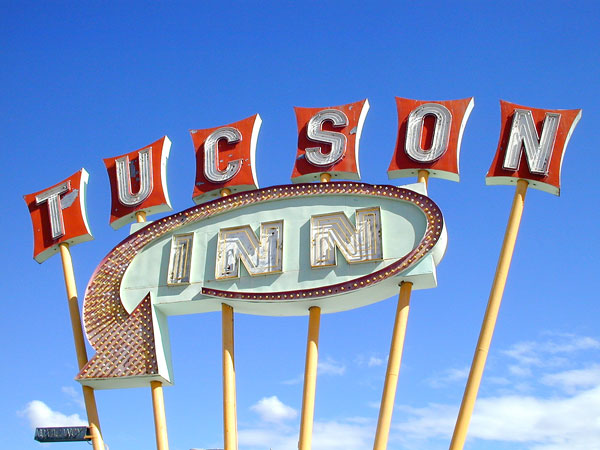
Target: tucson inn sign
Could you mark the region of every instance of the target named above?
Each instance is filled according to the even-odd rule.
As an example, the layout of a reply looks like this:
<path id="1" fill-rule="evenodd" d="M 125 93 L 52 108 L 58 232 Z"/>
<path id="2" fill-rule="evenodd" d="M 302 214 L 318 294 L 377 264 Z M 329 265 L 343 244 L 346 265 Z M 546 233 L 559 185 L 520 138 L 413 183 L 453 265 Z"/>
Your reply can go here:
<path id="1" fill-rule="evenodd" d="M 309 315 L 299 449 L 311 449 L 320 316 L 377 302 L 400 293 L 375 439 L 373 449 L 386 449 L 412 290 L 436 287 L 436 268 L 446 251 L 446 230 L 441 210 L 426 193 L 430 176 L 459 182 L 460 143 L 474 103 L 472 98 L 448 101 L 421 101 L 397 98 L 398 133 L 395 151 L 388 170 L 389 178 L 417 176 L 417 183 L 400 187 L 360 183 L 359 142 L 369 106 L 368 100 L 327 108 L 295 108 L 298 128 L 298 147 L 290 184 L 258 189 L 254 158 L 261 121 L 259 114 L 224 126 L 190 131 L 196 154 L 196 176 L 192 197 L 196 206 L 150 223 L 146 216 L 171 211 L 166 175 L 171 142 L 166 136 L 138 150 L 104 160 L 111 186 L 110 225 L 116 229 L 131 223 L 131 234 L 105 256 L 88 282 L 80 315 L 69 246 L 92 239 L 86 214 L 85 197 L 88 173 L 83 169 L 51 187 L 25 196 L 33 224 L 35 260 L 41 263 L 59 251 L 61 255 L 80 371 L 76 378 L 82 384 L 89 423 L 87 431 L 95 450 L 104 448 L 95 399 L 95 390 L 146 386 L 151 388 L 158 450 L 168 449 L 167 431 L 162 386 L 173 384 L 167 316 L 222 311 L 224 448 L 237 450 L 237 429 L 233 334 L 233 312 L 274 316 Z M 515 184 L 517 189 L 478 347 L 489 347 L 528 186 L 559 196 L 561 166 L 567 143 L 581 115 L 581 110 L 548 110 L 525 107 L 502 101 L 500 143 L 486 179 L 487 184 Z M 450 448 L 462 449 L 488 352 L 476 351 Z M 87 358 L 84 334 L 96 355 Z M 39 435 L 60 435 L 46 430 Z"/>

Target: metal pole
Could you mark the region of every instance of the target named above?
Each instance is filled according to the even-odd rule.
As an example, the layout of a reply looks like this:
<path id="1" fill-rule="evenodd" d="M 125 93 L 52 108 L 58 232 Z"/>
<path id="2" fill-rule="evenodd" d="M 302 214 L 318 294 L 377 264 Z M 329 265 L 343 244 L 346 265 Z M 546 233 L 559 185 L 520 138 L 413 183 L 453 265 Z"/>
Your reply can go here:
<path id="1" fill-rule="evenodd" d="M 318 345 L 320 325 L 321 307 L 314 306 L 309 309 L 309 325 L 307 343 L 304 381 L 302 411 L 299 443 L 298 450 L 311 450 L 315 398 L 318 361 Z"/>
<path id="2" fill-rule="evenodd" d="M 144 211 L 137 211 L 135 214 L 137 222 L 140 223 L 142 223 L 146 221 L 146 212 Z"/>
<path id="3" fill-rule="evenodd" d="M 72 260 L 68 243 L 60 243 L 59 247 L 62 263 L 70 316 L 75 346 L 79 369 L 82 369 L 88 361 L 80 315 Z M 93 449 L 96 450 L 104 450 L 104 444 L 101 434 L 97 409 L 94 392 L 92 388 L 87 386 L 83 386 L 83 390 L 84 402 L 91 432 Z"/>
<path id="4" fill-rule="evenodd" d="M 222 351 L 223 371 L 223 407 L 224 429 L 224 450 L 237 450 L 238 446 L 237 437 L 236 396 L 234 353 L 234 321 L 233 308 L 226 304 L 222 304 L 222 341 L 223 347 Z"/>
<path id="5" fill-rule="evenodd" d="M 163 386 L 160 381 L 151 381 L 151 393 L 153 408 L 153 414 L 155 427 L 155 431 L 157 450 L 169 450 L 164 399 Z M 146 221 L 146 212 L 142 210 L 135 213 L 136 219 L 138 223 L 142 223 Z"/>
<path id="6" fill-rule="evenodd" d="M 401 282 L 397 308 L 386 374 L 374 445 L 374 450 L 385 450 L 387 446 L 399 374 L 407 325 L 412 287 L 412 283 L 408 282 Z"/>
<path id="7" fill-rule="evenodd" d="M 316 390 L 316 383 L 318 364 L 318 342 L 320 327 L 320 322 L 321 308 L 316 306 L 309 308 L 309 320 L 306 355 L 304 381 L 300 431 L 298 447 L 301 450 L 310 450 L 312 443 L 312 434 L 314 418 L 314 409 Z M 320 173 L 320 183 L 328 183 L 331 179 L 331 173 Z"/>
<path id="8" fill-rule="evenodd" d="M 418 177 L 417 181 L 420 182 L 424 182 L 427 186 L 429 176 L 429 172 L 426 170 L 419 170 L 418 173 Z"/>
<path id="9" fill-rule="evenodd" d="M 163 389 L 162 383 L 159 381 L 151 381 L 151 387 L 155 428 L 156 441 L 158 450 L 168 450 L 168 443 L 166 419 L 164 402 Z"/>
<path id="10" fill-rule="evenodd" d="M 237 450 L 238 446 L 237 427 L 236 383 L 235 376 L 234 337 L 234 311 L 232 307 L 226 304 L 222 304 L 222 355 L 223 377 L 223 409 L 224 431 L 224 444 L 225 450 Z M 230 188 L 223 188 L 220 192 L 221 197 L 225 197 L 231 194 Z"/>
<path id="11" fill-rule="evenodd" d="M 397 387 L 397 384 L 401 362 L 408 318 L 412 288 L 412 283 L 408 282 L 401 282 L 396 314 L 385 379 L 374 445 L 374 450 L 386 450 Z M 429 177 L 429 171 L 423 169 L 418 170 L 417 181 L 422 182 L 427 186 Z"/>
<path id="12" fill-rule="evenodd" d="M 480 333 L 459 413 L 450 446 L 450 450 L 462 450 L 465 442 L 469 425 L 485 365 L 495 326 L 503 294 L 521 220 L 528 182 L 519 178 L 517 185 L 498 263 Z"/>

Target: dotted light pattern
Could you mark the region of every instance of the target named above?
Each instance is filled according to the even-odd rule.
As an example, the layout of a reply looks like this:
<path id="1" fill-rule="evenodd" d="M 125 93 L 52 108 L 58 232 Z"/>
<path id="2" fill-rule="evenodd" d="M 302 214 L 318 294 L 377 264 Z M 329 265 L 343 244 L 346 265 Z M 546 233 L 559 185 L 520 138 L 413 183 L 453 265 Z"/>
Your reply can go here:
<path id="1" fill-rule="evenodd" d="M 153 375 L 158 374 L 154 334 L 152 318 L 152 307 L 149 293 L 131 314 L 126 322 L 114 329 L 110 336 L 107 336 L 94 357 L 86 364 L 77 377 L 78 380 L 130 376 Z"/>
<path id="2" fill-rule="evenodd" d="M 83 318 L 86 335 L 93 348 L 99 353 L 104 352 L 103 358 L 113 358 L 118 361 L 122 354 L 131 355 L 136 352 L 141 352 L 136 361 L 147 356 L 154 358 L 154 338 L 151 320 L 152 309 L 149 295 L 142 302 L 149 310 L 140 317 L 134 314 L 140 306 L 129 316 L 120 299 L 120 286 L 126 270 L 135 256 L 147 245 L 184 227 L 233 210 L 258 203 L 287 198 L 326 195 L 376 196 L 404 201 L 419 207 L 426 217 L 427 229 L 417 247 L 396 262 L 376 272 L 347 282 L 319 288 L 292 291 L 265 293 L 234 292 L 203 288 L 202 293 L 209 296 L 245 300 L 287 300 L 316 298 L 349 292 L 377 283 L 402 272 L 418 261 L 434 247 L 441 235 L 443 224 L 442 214 L 438 206 L 428 197 L 409 190 L 392 186 L 382 186 L 348 182 L 331 182 L 276 186 L 248 192 L 238 193 L 203 204 L 153 222 L 127 238 L 119 244 L 107 255 L 96 269 L 87 287 L 83 305 Z M 140 364 L 129 367 L 123 363 L 120 373 L 114 369 L 94 372 L 97 376 L 129 376 L 138 375 Z M 134 336 L 130 328 L 138 326 L 147 331 L 140 335 L 149 341 L 140 340 L 138 335 Z M 156 373 L 156 363 L 154 359 L 145 369 L 147 373 Z M 85 375 L 82 370 L 81 376 L 91 377 L 91 370 Z"/>

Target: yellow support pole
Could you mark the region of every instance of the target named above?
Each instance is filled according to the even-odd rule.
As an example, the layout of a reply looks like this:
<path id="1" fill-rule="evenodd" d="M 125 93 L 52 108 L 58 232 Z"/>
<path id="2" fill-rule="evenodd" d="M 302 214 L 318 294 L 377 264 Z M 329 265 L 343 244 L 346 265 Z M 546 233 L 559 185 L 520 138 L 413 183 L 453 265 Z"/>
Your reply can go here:
<path id="1" fill-rule="evenodd" d="M 146 221 L 146 212 L 144 211 L 137 211 L 135 214 L 137 222 L 140 223 L 142 223 Z"/>
<path id="2" fill-rule="evenodd" d="M 398 304 L 396 314 L 385 379 L 374 445 L 373 450 L 385 450 L 387 446 L 399 374 L 407 325 L 412 287 L 412 283 L 408 282 L 401 282 Z"/>
<path id="3" fill-rule="evenodd" d="M 388 363 L 382 396 L 373 450 L 385 450 L 387 446 L 396 393 L 406 331 L 410 304 L 410 300 L 412 289 L 412 283 L 408 282 L 401 282 L 393 332 L 388 359 Z M 423 169 L 418 170 L 417 181 L 422 182 L 427 186 L 429 177 L 429 171 Z"/>
<path id="4" fill-rule="evenodd" d="M 224 450 L 237 450 L 238 446 L 237 427 L 236 381 L 235 376 L 234 341 L 234 311 L 232 307 L 223 303 L 222 305 L 222 357 L 223 379 L 223 409 L 224 431 Z M 220 192 L 221 197 L 225 197 L 231 194 L 230 188 L 223 188 Z"/>
<path id="5" fill-rule="evenodd" d="M 316 390 L 316 384 L 318 364 L 318 344 L 320 325 L 321 308 L 314 306 L 309 309 L 309 321 L 306 353 L 303 395 L 299 441 L 298 446 L 299 450 L 310 450 L 312 445 L 312 435 L 314 419 L 314 410 Z M 329 183 L 332 177 L 330 173 L 320 173 L 320 183 Z"/>
<path id="6" fill-rule="evenodd" d="M 157 448 L 159 450 L 168 450 L 169 446 L 168 445 L 166 418 L 164 402 L 163 387 L 161 381 L 151 381 L 151 389 L 153 406 L 153 410 Z"/>
<path id="7" fill-rule="evenodd" d="M 463 450 L 469 425 L 483 373 L 496 322 L 509 270 L 522 215 L 528 182 L 519 178 L 517 185 L 499 259 L 478 341 L 459 413 L 450 446 L 450 450 Z"/>
<path id="8" fill-rule="evenodd" d="M 157 450 L 169 450 L 164 399 L 163 384 L 159 381 L 151 381 L 151 393 L 153 408 L 153 414 L 155 427 L 155 431 Z M 135 213 L 136 219 L 138 223 L 142 223 L 146 221 L 146 212 L 142 210 Z"/>
<path id="9" fill-rule="evenodd" d="M 71 255 L 68 243 L 60 243 L 59 247 L 62 263 L 70 316 L 79 369 L 82 369 L 88 361 L 83 332 L 78 302 L 77 291 Z M 91 432 L 92 440 L 93 450 L 104 450 L 104 444 L 101 434 L 97 409 L 94 392 L 92 388 L 83 385 L 83 390 L 84 402 Z"/>
<path id="10" fill-rule="evenodd" d="M 321 307 L 314 306 L 309 309 L 309 325 L 307 343 L 304 381 L 302 411 L 299 443 L 298 450 L 310 450 L 312 443 L 312 436 L 317 373 L 318 363 L 318 345 L 320 325 Z"/>
<path id="11" fill-rule="evenodd" d="M 237 450 L 238 446 L 237 437 L 236 398 L 235 368 L 234 359 L 234 321 L 233 308 L 226 304 L 222 304 L 222 342 L 223 346 L 222 350 L 223 372 L 223 407 L 224 429 L 224 450 Z"/>

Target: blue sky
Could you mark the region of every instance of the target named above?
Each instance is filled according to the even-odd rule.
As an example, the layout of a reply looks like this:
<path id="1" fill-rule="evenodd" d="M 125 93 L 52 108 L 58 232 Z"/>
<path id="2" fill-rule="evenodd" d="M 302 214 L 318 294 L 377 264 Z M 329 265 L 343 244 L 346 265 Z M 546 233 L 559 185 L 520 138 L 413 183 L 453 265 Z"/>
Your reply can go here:
<path id="1" fill-rule="evenodd" d="M 514 190 L 509 187 L 485 187 L 484 178 L 496 148 L 500 126 L 499 99 L 539 108 L 583 109 L 583 117 L 573 135 L 564 160 L 561 198 L 533 190 L 528 192 L 520 234 L 466 449 L 591 449 L 600 441 L 600 308 L 596 291 L 598 240 L 597 146 L 600 6 L 595 2 L 466 2 L 461 5 L 436 2 L 271 2 L 209 3 L 5 2 L 0 20 L 2 59 L 0 109 L 5 169 L 3 175 L 4 307 L 0 329 L 3 348 L 0 424 L 3 448 L 37 449 L 32 428 L 85 417 L 80 393 L 59 257 L 38 265 L 32 258 L 31 226 L 22 195 L 53 185 L 84 166 L 90 173 L 88 212 L 95 240 L 72 248 L 80 295 L 98 262 L 128 232 L 109 228 L 109 186 L 102 159 L 138 149 L 167 134 L 173 143 L 168 170 L 170 194 L 175 212 L 192 206 L 194 155 L 188 130 L 215 127 L 259 113 L 263 120 L 256 153 L 260 187 L 289 183 L 297 138 L 293 106 L 331 106 L 368 98 L 371 105 L 361 140 L 361 180 L 374 184 L 389 183 L 386 172 L 396 139 L 396 96 L 427 100 L 475 97 L 475 105 L 463 137 L 460 183 L 431 179 L 429 194 L 444 212 L 449 234 L 449 248 L 438 270 L 439 288 L 414 292 L 389 446 L 390 450 L 447 449 L 479 331 Z M 315 450 L 371 448 L 397 300 L 390 299 L 361 309 L 322 317 L 314 444 Z M 236 315 L 236 356 L 240 449 L 295 449 L 298 433 L 307 318 L 270 318 Z M 171 450 L 222 447 L 220 332 L 219 313 L 170 318 L 176 386 L 164 389 Z M 155 447 L 149 388 L 97 392 L 98 407 L 105 440 L 112 450 Z M 52 444 L 51 449 L 70 448 L 81 444 Z"/>

